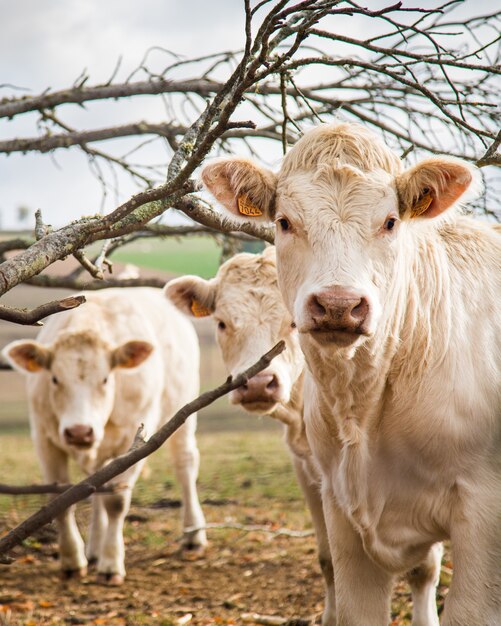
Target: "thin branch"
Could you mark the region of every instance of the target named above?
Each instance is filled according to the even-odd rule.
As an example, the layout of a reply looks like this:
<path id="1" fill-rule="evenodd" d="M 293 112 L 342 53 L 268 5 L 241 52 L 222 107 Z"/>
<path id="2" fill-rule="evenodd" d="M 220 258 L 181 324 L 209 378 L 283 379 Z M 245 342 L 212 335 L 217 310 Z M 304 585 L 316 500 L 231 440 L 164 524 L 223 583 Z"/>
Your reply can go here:
<path id="1" fill-rule="evenodd" d="M 63 104 L 81 104 L 90 101 L 113 99 L 142 95 L 152 95 L 164 93 L 178 93 L 193 92 L 205 97 L 212 95 L 217 91 L 218 85 L 212 81 L 207 79 L 202 80 L 198 79 L 183 81 L 174 81 L 162 79 L 157 79 L 132 83 L 98 85 L 93 87 L 85 87 L 81 86 L 50 93 L 46 92 L 37 96 L 27 96 L 20 98 L 5 98 L 0 104 L 0 117 L 6 117 L 11 118 L 16 115 L 32 111 L 40 111 L 53 108 Z"/>
<path id="2" fill-rule="evenodd" d="M 244 372 L 234 378 L 229 377 L 227 381 L 215 389 L 206 392 L 184 406 L 146 442 L 118 457 L 96 472 L 53 499 L 50 503 L 32 515 L 0 539 L 0 557 L 18 545 L 37 530 L 54 519 L 70 506 L 94 493 L 97 489 L 158 449 L 176 430 L 182 426 L 190 415 L 209 405 L 214 401 L 246 383 L 248 380 L 267 367 L 273 359 L 285 349 L 285 342 L 281 341 Z"/>
<path id="3" fill-rule="evenodd" d="M 115 287 L 125 288 L 128 287 L 150 287 L 163 288 L 165 284 L 165 279 L 152 277 L 148 278 L 131 278 L 129 279 L 109 278 L 101 280 L 95 280 L 87 281 L 69 276 L 57 276 L 42 274 L 31 278 L 24 283 L 34 286 L 46 288 L 57 288 L 70 289 L 78 291 L 92 291 Z"/>
<path id="4" fill-rule="evenodd" d="M 262 525 L 252 525 L 236 523 L 208 523 L 202 527 L 189 527 L 184 529 L 185 534 L 203 530 L 223 529 L 232 529 L 244 532 L 264 532 L 278 536 L 286 536 L 294 538 L 303 538 L 315 535 L 313 530 L 302 531 L 284 528 L 274 528 L 270 526 Z M 0 487 L 0 494 L 1 490 L 1 484 Z"/>
<path id="5" fill-rule="evenodd" d="M 9 485 L 0 483 L 0 494 L 11 495 L 30 495 L 53 494 L 59 494 L 63 493 L 74 486 L 73 484 L 54 483 L 50 484 L 37 484 L 22 486 Z M 114 484 L 109 486 L 104 486 L 96 488 L 95 493 L 114 493 L 127 488 L 127 485 Z"/>
<path id="6" fill-rule="evenodd" d="M 0 319 L 23 325 L 30 325 L 43 326 L 40 320 L 50 315 L 76 308 L 85 302 L 85 297 L 81 295 L 79 296 L 71 296 L 61 300 L 49 302 L 30 310 L 18 309 L 0 305 Z"/>
<path id="7" fill-rule="evenodd" d="M 101 280 L 104 278 L 102 270 L 100 267 L 98 267 L 87 258 L 82 250 L 78 250 L 74 252 L 73 256 L 88 273 L 94 278 Z"/>
<path id="8" fill-rule="evenodd" d="M 300 618 L 288 618 L 277 616 L 264 615 L 254 612 L 250 613 L 245 613 L 241 614 L 241 618 L 242 622 L 247 623 L 259 624 L 263 626 L 315 626 L 315 618 L 308 619 Z"/>

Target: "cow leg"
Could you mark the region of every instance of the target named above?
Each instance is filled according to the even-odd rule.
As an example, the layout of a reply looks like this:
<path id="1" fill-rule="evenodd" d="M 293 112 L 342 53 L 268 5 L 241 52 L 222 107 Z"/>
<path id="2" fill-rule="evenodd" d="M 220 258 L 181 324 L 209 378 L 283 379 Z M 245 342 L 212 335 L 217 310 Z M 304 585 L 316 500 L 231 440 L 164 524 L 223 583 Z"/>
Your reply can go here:
<path id="1" fill-rule="evenodd" d="M 98 581 L 112 585 L 122 585 L 125 575 L 125 550 L 123 536 L 123 525 L 130 506 L 132 490 L 145 462 L 141 461 L 113 479 L 107 486 L 119 485 L 116 493 L 99 495 L 102 500 L 102 505 L 107 515 L 107 526 L 98 560 Z"/>
<path id="2" fill-rule="evenodd" d="M 452 556 L 454 569 L 451 585 L 446 599 L 442 622 L 443 626 L 492 626 L 501 624 L 501 500 L 498 496 L 501 492 L 501 485 L 491 485 L 491 491 L 485 490 L 480 495 L 484 496 L 486 501 L 480 506 L 468 501 L 458 516 L 458 520 L 451 530 Z"/>
<path id="3" fill-rule="evenodd" d="M 199 502 L 196 483 L 199 469 L 199 453 L 195 436 L 196 426 L 196 414 L 189 417 L 185 424 L 174 433 L 169 439 L 171 452 L 176 475 L 181 487 L 183 503 L 182 521 L 184 534 L 183 544 L 185 548 L 202 550 L 207 544 L 206 531 L 204 530 L 206 522 Z"/>
<path id="4" fill-rule="evenodd" d="M 58 538 L 61 567 L 65 577 L 80 577 L 86 574 L 87 561 L 85 555 L 85 547 L 75 519 L 75 506 L 71 506 L 55 518 L 58 529 Z M 42 437 L 35 437 L 35 444 L 46 482 L 69 483 L 68 458 L 65 452 L 54 446 L 48 439 Z"/>
<path id="5" fill-rule="evenodd" d="M 443 545 L 440 543 L 435 543 L 430 549 L 426 558 L 424 561 L 407 573 L 406 577 L 411 587 L 413 604 L 413 613 L 412 626 L 439 626 L 439 620 L 437 611 L 436 596 L 436 588 L 439 582 Z"/>
<path id="6" fill-rule="evenodd" d="M 337 626 L 387 626 L 390 620 L 390 604 L 393 581 L 393 577 L 371 560 L 364 550 L 360 536 L 336 504 L 333 495 L 330 491 L 322 494 L 322 499 L 334 570 L 336 601 Z"/>
<path id="7" fill-rule="evenodd" d="M 298 481 L 311 514 L 317 541 L 319 562 L 324 579 L 325 589 L 325 604 L 322 619 L 322 626 L 336 626 L 336 609 L 335 598 L 334 575 L 329 544 L 322 503 L 320 492 L 320 486 L 312 483 L 305 471 L 303 462 L 294 455 L 293 463 Z"/>
<path id="8" fill-rule="evenodd" d="M 89 563 L 96 563 L 100 555 L 107 527 L 107 516 L 105 508 L 102 501 L 102 496 L 95 494 L 97 495 L 92 496 L 92 515 L 89 530 L 89 535 L 87 543 L 86 552 L 87 559 Z"/>

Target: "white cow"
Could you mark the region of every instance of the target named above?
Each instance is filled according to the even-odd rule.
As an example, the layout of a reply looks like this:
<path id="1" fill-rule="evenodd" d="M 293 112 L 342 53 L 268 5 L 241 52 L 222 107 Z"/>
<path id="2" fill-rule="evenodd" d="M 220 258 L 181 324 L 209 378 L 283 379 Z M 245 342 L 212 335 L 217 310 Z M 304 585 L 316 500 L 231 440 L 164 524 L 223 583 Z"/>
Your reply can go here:
<path id="1" fill-rule="evenodd" d="M 253 413 L 270 415 L 284 423 L 286 441 L 292 454 L 292 459 L 298 480 L 311 513 L 318 545 L 319 560 L 325 583 L 326 597 L 322 622 L 324 626 L 336 626 L 335 594 L 332 564 L 325 521 L 320 494 L 320 478 L 306 438 L 303 416 L 303 396 L 304 360 L 299 344 L 299 336 L 291 317 L 282 300 L 277 280 L 275 247 L 269 247 L 260 255 L 238 254 L 222 265 L 214 279 L 204 280 L 195 276 L 187 276 L 173 280 L 166 285 L 166 294 L 183 312 L 194 316 L 212 315 L 217 324 L 216 337 L 228 372 L 234 375 L 244 370 L 281 339 L 286 342 L 287 350 L 274 360 L 267 369 L 251 379 L 244 386 L 230 393 L 230 401 Z M 429 563 L 416 568 L 407 574 L 413 595 L 413 624 L 424 624 L 422 615 L 432 615 L 438 624 L 435 600 L 435 589 L 439 578 L 441 555 L 441 544 L 437 544 Z"/>
<path id="2" fill-rule="evenodd" d="M 322 476 L 322 495 L 334 567 L 338 626 L 386 626 L 389 618 L 389 598 L 394 575 L 422 563 L 431 563 L 435 543 L 450 537 L 455 569 L 442 620 L 445 626 L 492 626 L 501 624 L 501 286 L 501 238 L 494 228 L 461 215 L 455 207 L 477 189 L 478 174 L 473 166 L 451 157 L 433 157 L 405 171 L 399 158 L 369 131 L 356 124 L 323 125 L 307 133 L 287 155 L 277 175 L 240 158 L 209 163 L 202 174 L 206 186 L 231 212 L 276 221 L 277 264 L 281 293 L 297 325 L 307 364 L 305 383 L 305 420 L 307 437 Z M 423 616 L 421 624 L 435 624 L 430 598 L 430 614 Z"/>
<path id="3" fill-rule="evenodd" d="M 4 357 L 18 370 L 28 375 L 27 383 L 32 434 L 45 479 L 50 482 L 69 483 L 68 462 L 71 457 L 87 473 L 91 473 L 129 449 L 140 424 L 144 424 L 145 436 L 150 436 L 178 409 L 197 395 L 199 387 L 199 349 L 196 335 L 190 322 L 167 301 L 159 289 L 111 289 L 85 294 L 87 302 L 80 308 L 51 317 L 39 334 L 38 341 L 14 341 L 3 350 Z M 134 466 L 108 483 L 121 488 L 114 494 L 93 496 L 92 519 L 86 551 L 75 521 L 73 507 L 58 517 L 60 555 L 63 572 L 68 576 L 85 574 L 88 561 L 96 561 L 99 580 L 119 585 L 125 577 L 124 558 L 123 525 L 130 503 L 132 490 L 144 461 Z M 176 473 L 182 487 L 184 507 L 183 528 L 203 528 L 205 524 L 196 489 L 199 459 L 195 436 L 197 415 L 193 415 L 169 440 Z M 201 549 L 206 543 L 205 530 L 185 532 L 185 547 Z"/>

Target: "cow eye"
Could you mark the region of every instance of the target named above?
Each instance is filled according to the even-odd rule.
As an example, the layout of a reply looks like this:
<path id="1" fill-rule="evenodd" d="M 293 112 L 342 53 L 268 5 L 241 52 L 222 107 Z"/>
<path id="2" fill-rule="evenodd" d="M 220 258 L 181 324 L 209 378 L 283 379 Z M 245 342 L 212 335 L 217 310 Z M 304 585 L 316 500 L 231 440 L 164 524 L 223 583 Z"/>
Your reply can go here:
<path id="1" fill-rule="evenodd" d="M 218 324 L 218 329 L 220 330 L 224 330 L 226 329 L 226 325 L 223 321 L 219 321 Z"/>
<path id="2" fill-rule="evenodd" d="M 54 385 L 58 385 L 59 383 L 59 382 L 56 376 L 52 376 L 52 382 Z"/>
<path id="3" fill-rule="evenodd" d="M 108 378 L 106 377 L 105 377 L 102 382 L 104 386 L 108 381 Z"/>
<path id="4" fill-rule="evenodd" d="M 394 217 L 390 217 L 388 218 L 387 218 L 384 224 L 384 230 L 388 231 L 392 231 L 394 228 L 396 224 L 397 220 L 398 219 Z"/>
<path id="5" fill-rule="evenodd" d="M 290 230 L 290 225 L 289 221 L 285 218 L 279 218 L 277 222 L 282 232 L 284 232 Z"/>
<path id="6" fill-rule="evenodd" d="M 291 328 L 294 329 L 296 328 L 296 324 L 295 322 L 291 322 Z"/>

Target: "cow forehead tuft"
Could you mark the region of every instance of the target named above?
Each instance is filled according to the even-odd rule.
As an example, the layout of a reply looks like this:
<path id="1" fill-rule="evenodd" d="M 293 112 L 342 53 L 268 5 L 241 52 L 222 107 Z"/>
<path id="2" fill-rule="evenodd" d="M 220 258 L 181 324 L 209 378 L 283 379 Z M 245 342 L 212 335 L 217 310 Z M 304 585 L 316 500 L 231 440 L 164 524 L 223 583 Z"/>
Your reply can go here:
<path id="1" fill-rule="evenodd" d="M 382 170 L 394 175 L 400 173 L 402 166 L 400 159 L 380 138 L 363 126 L 356 124 L 327 124 L 321 125 L 308 132 L 297 142 L 284 159 L 279 177 L 286 178 L 298 171 L 308 171 L 315 170 L 321 166 L 335 163 L 339 166 L 346 165 L 352 165 L 364 171 Z"/>
<path id="2" fill-rule="evenodd" d="M 275 287 L 277 280 L 277 275 L 275 254 L 268 248 L 265 253 L 259 255 L 246 253 L 237 254 L 222 265 L 218 272 L 218 281 L 224 291 L 224 285 L 233 284 L 240 284 L 244 283 L 250 286 L 257 286 L 262 287 L 266 285 Z"/>
<path id="3" fill-rule="evenodd" d="M 63 349 L 66 350 L 80 350 L 84 348 L 99 349 L 109 349 L 108 344 L 100 338 L 100 336 L 95 332 L 88 330 L 76 332 L 64 332 L 59 335 L 56 340 L 53 347 L 55 351 Z"/>

